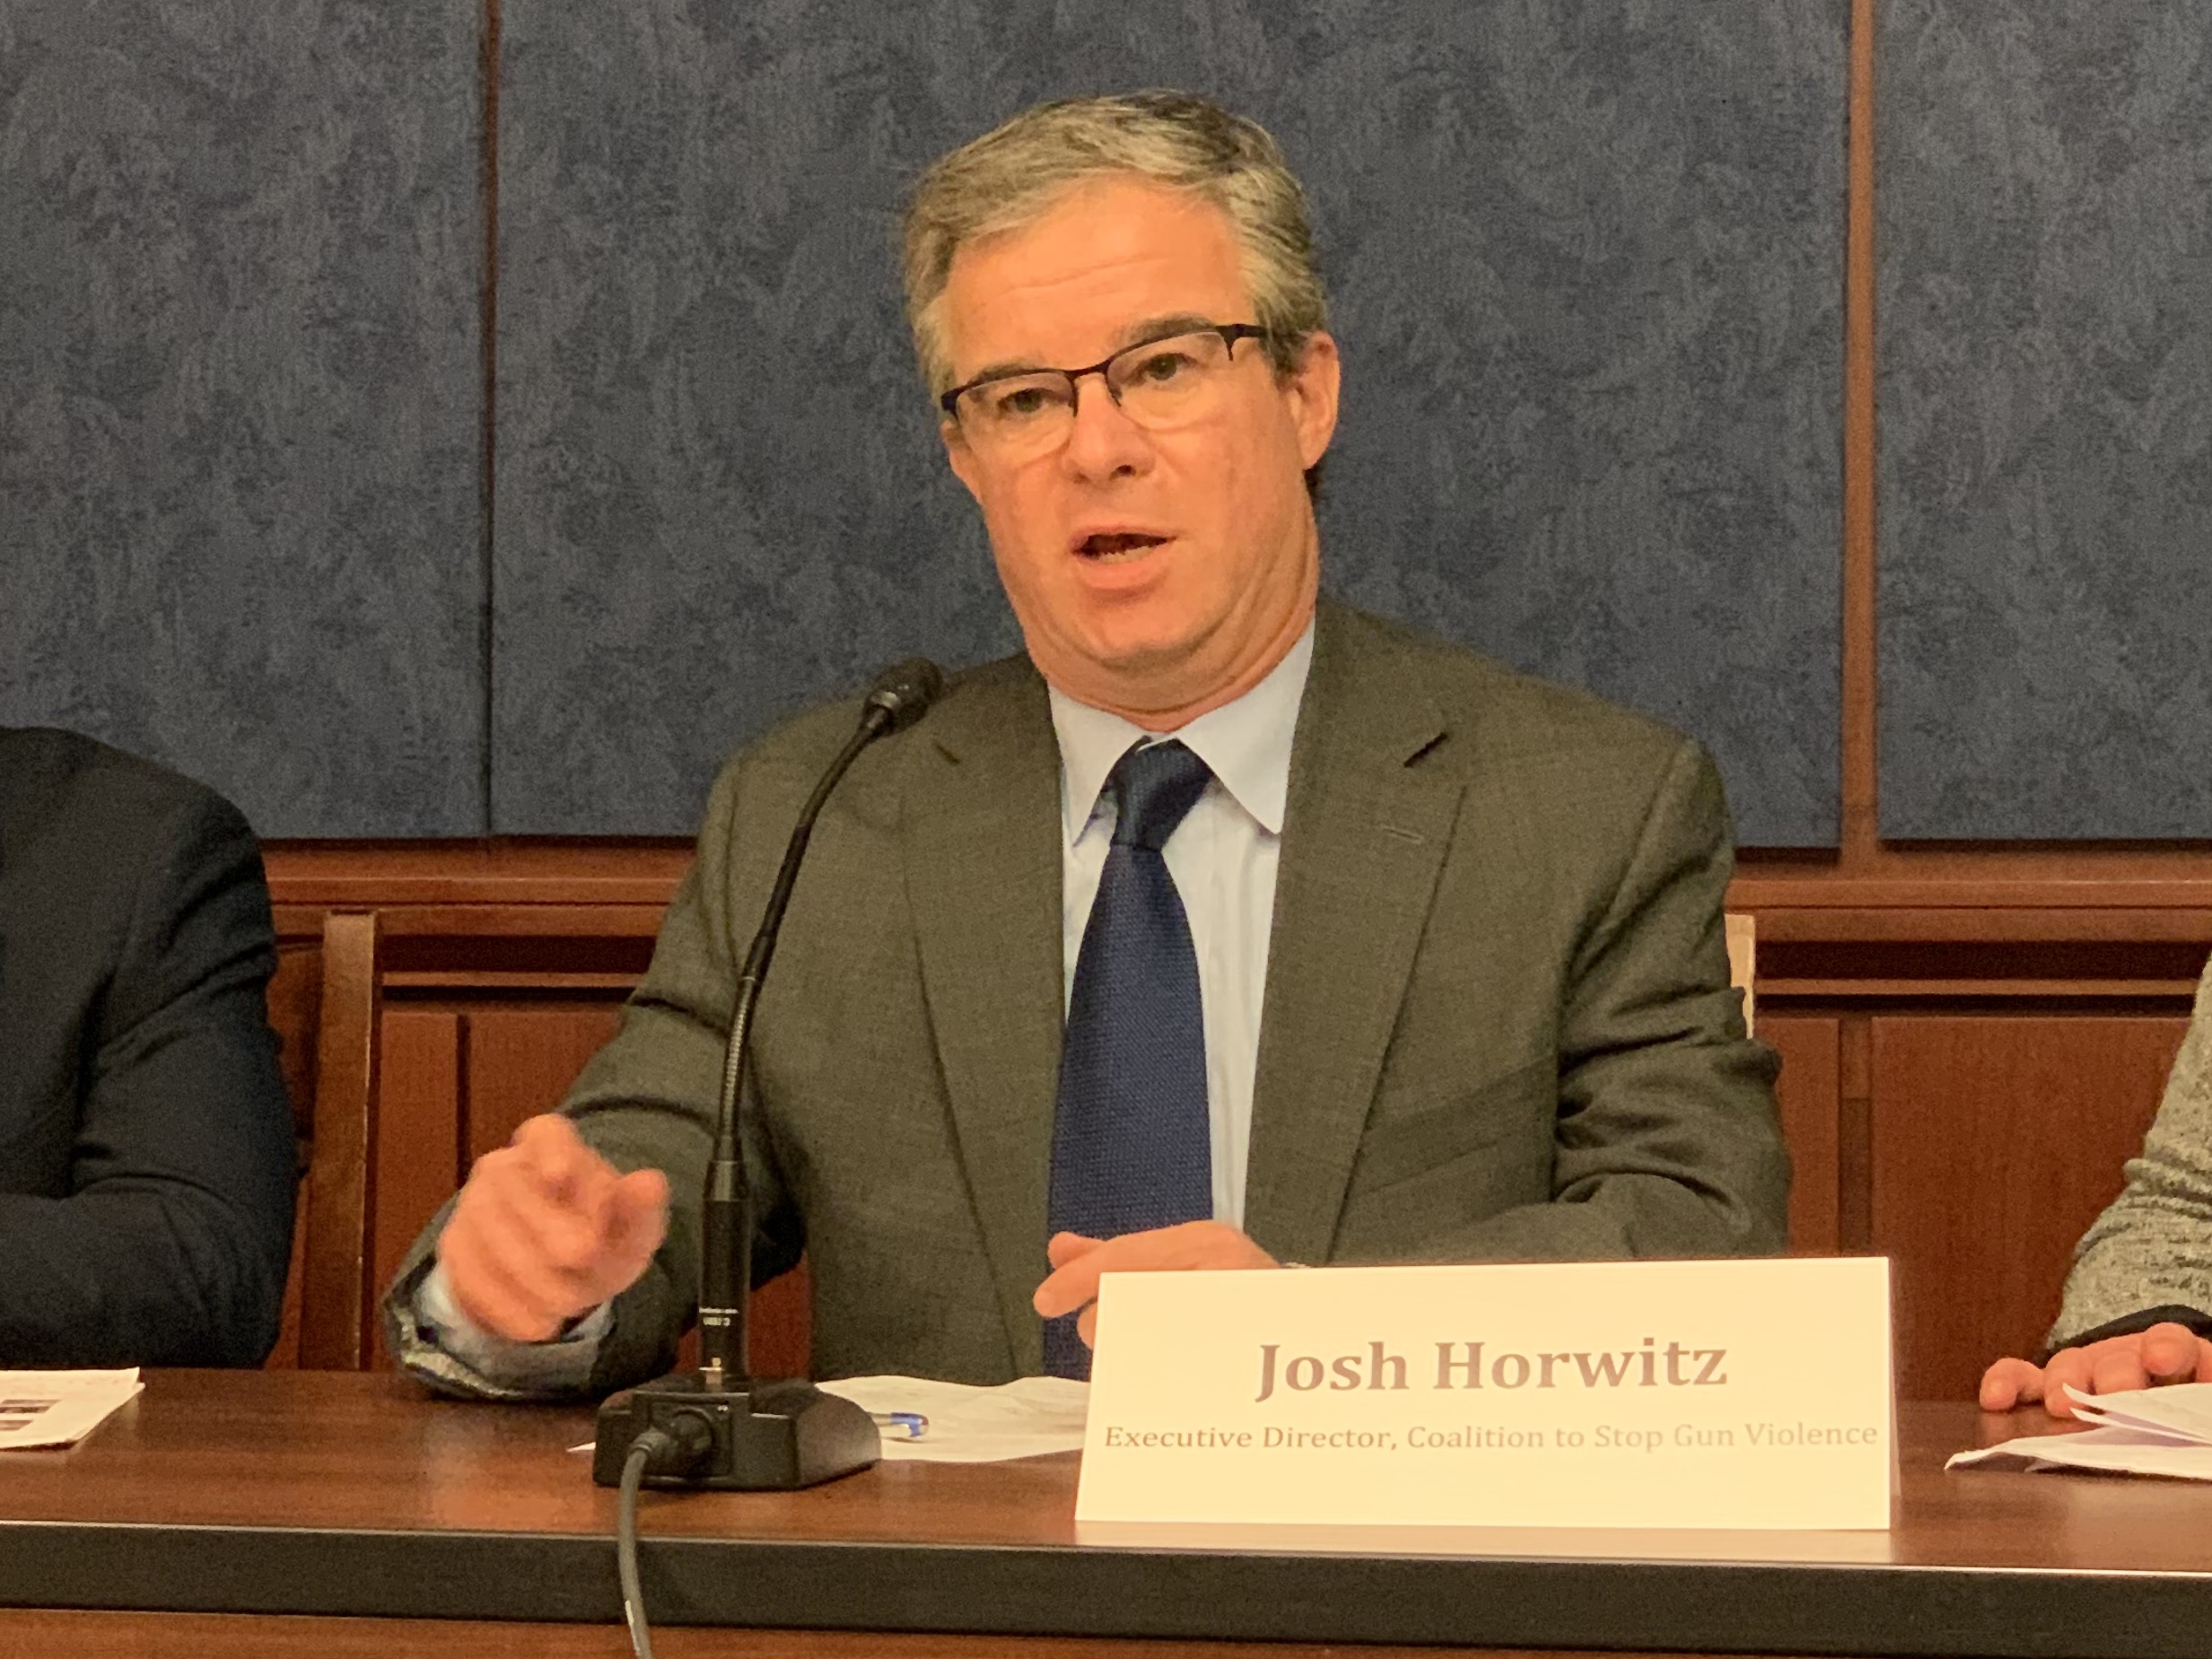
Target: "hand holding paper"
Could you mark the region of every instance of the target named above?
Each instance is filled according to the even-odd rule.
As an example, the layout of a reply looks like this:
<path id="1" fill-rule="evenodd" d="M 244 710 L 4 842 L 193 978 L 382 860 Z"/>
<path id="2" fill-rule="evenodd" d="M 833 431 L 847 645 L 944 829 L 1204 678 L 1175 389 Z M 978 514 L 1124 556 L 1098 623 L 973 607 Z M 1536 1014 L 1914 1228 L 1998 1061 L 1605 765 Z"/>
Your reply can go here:
<path id="1" fill-rule="evenodd" d="M 2173 1384 L 2212 1382 L 2212 1344 L 2179 1323 L 2167 1323 L 2134 1333 L 2057 1352 L 2042 1368 L 2017 1358 L 2000 1358 L 1989 1366 L 1981 1382 L 1979 1401 L 1985 1410 L 1999 1411 L 2041 1401 L 2050 1417 L 2068 1419 L 2076 1414 L 2068 1390 L 2084 1396 L 2099 1396 Z"/>
<path id="2" fill-rule="evenodd" d="M 1272 1268 L 1280 1265 L 1240 1230 L 1218 1221 L 1203 1220 L 1122 1236 L 1104 1242 L 1069 1233 L 1057 1234 L 1047 1244 L 1048 1257 L 1054 1270 L 1042 1283 L 1032 1299 L 1038 1314 L 1048 1320 L 1082 1308 L 1077 1329 L 1084 1342 L 1095 1344 L 1096 1303 L 1100 1276 L 1108 1271 L 1175 1270 Z"/>
<path id="3" fill-rule="evenodd" d="M 2073 1468 L 2212 1481 L 2212 1383 L 2192 1383 L 2146 1393 L 2122 1393 L 2107 1400 L 2076 1389 L 2064 1402 L 2068 1414 L 2094 1426 L 2082 1432 L 2025 1436 L 1951 1457 L 1947 1469 L 1989 1462 L 2024 1463 L 2032 1471 Z"/>

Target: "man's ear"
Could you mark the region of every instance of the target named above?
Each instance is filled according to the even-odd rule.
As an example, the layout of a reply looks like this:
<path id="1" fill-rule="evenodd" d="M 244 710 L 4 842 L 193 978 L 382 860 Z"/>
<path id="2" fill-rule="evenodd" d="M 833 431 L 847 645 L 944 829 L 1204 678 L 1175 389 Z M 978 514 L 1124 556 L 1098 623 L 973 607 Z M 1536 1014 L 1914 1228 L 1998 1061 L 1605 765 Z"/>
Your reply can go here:
<path id="1" fill-rule="evenodd" d="M 1298 431 L 1302 467 L 1310 468 L 1317 463 L 1329 447 L 1337 423 L 1341 384 L 1341 362 L 1337 345 L 1328 332 L 1317 330 L 1305 341 L 1299 364 L 1281 383 L 1291 402 L 1291 415 Z"/>
<path id="2" fill-rule="evenodd" d="M 946 451 L 950 468 L 980 506 L 982 501 L 977 460 L 957 421 L 949 418 L 940 422 L 940 435 Z"/>

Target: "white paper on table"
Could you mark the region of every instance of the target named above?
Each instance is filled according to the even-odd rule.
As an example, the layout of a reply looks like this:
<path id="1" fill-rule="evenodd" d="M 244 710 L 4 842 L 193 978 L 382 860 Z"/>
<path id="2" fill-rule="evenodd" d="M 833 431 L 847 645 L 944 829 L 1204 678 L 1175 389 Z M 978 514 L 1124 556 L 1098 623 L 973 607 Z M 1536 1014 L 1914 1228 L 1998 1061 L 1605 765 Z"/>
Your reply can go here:
<path id="1" fill-rule="evenodd" d="M 1963 1467 L 1988 1462 L 2024 1462 L 2033 1471 L 2070 1468 L 2212 1481 L 2212 1384 L 2187 1384 L 2106 1396 L 2092 1396 L 2067 1388 L 2081 1419 L 2095 1426 L 2079 1433 L 2015 1438 L 1995 1446 L 1954 1454 L 1945 1467 Z"/>
<path id="2" fill-rule="evenodd" d="M 986 1463 L 1082 1449 L 1090 1386 L 1085 1382 L 1053 1376 L 1031 1376 L 997 1386 L 979 1386 L 904 1376 L 889 1375 L 842 1379 L 817 1384 L 824 1392 L 837 1394 L 879 1416 L 912 1411 L 928 1419 L 924 1436 L 912 1441 L 887 1432 L 881 1436 L 884 1460 Z"/>
<path id="3" fill-rule="evenodd" d="M 2130 1428 L 2203 1445 L 2212 1445 L 2212 1384 L 2187 1384 L 2097 1396 L 2086 1395 L 2069 1386 L 2067 1390 L 2080 1419 L 2103 1426 Z"/>
<path id="4" fill-rule="evenodd" d="M 0 1450 L 70 1446 L 85 1437 L 103 1420 L 143 1391 L 137 1368 L 112 1370 L 0 1371 Z"/>

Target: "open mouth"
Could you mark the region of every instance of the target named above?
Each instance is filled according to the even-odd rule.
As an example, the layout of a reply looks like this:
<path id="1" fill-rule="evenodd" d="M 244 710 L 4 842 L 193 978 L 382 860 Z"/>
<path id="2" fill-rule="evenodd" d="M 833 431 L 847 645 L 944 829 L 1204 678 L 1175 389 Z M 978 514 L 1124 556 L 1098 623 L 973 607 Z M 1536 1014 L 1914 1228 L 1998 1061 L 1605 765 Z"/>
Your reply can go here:
<path id="1" fill-rule="evenodd" d="M 1167 537 L 1140 533 L 1097 533 L 1079 543 L 1075 551 L 1085 558 L 1109 563 L 1134 558 L 1166 542 Z"/>

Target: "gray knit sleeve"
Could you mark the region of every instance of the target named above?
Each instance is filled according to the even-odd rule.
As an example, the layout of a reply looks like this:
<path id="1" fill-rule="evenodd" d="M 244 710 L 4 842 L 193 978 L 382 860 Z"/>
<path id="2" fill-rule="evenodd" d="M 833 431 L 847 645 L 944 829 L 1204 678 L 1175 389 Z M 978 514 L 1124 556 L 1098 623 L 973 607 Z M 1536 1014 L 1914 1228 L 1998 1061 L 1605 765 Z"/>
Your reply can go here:
<path id="1" fill-rule="evenodd" d="M 2079 1244 L 2048 1346 L 2055 1350 L 2077 1335 L 2145 1310 L 2174 1304 L 2212 1315 L 2212 964 L 2198 990 L 2193 1018 L 2141 1155 L 2125 1165 L 2125 1189 L 2093 1224 Z"/>

